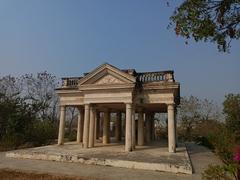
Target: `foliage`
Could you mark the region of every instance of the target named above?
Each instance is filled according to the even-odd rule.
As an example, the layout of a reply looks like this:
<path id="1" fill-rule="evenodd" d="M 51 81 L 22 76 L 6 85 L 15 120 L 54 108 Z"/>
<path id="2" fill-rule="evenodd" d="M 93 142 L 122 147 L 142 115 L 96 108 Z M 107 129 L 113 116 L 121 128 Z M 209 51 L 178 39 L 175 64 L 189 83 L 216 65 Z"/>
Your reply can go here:
<path id="1" fill-rule="evenodd" d="M 175 26 L 175 30 L 176 34 L 188 39 L 193 38 L 196 42 L 201 41 L 208 41 L 213 42 L 217 44 L 219 50 L 225 52 L 229 50 L 231 41 L 233 39 L 239 39 L 240 35 L 240 0 L 184 0 L 184 2 L 175 10 L 174 14 L 170 17 L 171 21 Z"/>
<path id="2" fill-rule="evenodd" d="M 206 99 L 202 100 L 197 98 L 198 97 L 191 96 L 189 97 L 185 97 L 181 98 L 181 103 L 178 110 L 179 135 L 185 140 L 193 140 L 198 136 L 205 132 L 199 132 L 200 129 L 204 131 L 208 130 L 200 127 L 204 126 L 206 126 L 204 127 L 211 125 L 214 129 L 215 122 L 214 120 L 219 118 L 220 117 L 219 113 L 218 108 L 213 102 Z"/>
<path id="3" fill-rule="evenodd" d="M 226 165 L 222 165 L 224 166 L 216 165 L 209 165 L 207 169 L 207 171 L 206 169 L 202 175 L 202 178 L 205 180 L 232 180 L 234 177 L 236 180 L 237 174 L 236 176 L 237 168 L 238 168 L 236 164 L 230 164 Z"/>
<path id="4" fill-rule="evenodd" d="M 216 130 L 215 131 L 211 131 L 207 137 L 209 141 L 213 146 L 215 151 L 219 156 L 224 163 L 228 164 L 233 162 L 233 151 L 236 145 L 236 142 L 234 134 L 233 135 L 229 129 L 225 126 L 226 125 L 222 123 L 218 125 Z"/>
<path id="5" fill-rule="evenodd" d="M 76 141 L 77 133 L 77 131 L 76 130 L 72 130 L 72 131 L 67 133 L 66 135 L 69 141 Z"/>
<path id="6" fill-rule="evenodd" d="M 221 165 L 214 165 L 210 166 L 204 171 L 203 175 L 203 179 L 233 179 L 233 178 L 237 179 L 237 174 L 239 170 L 239 164 L 234 161 L 234 155 L 233 153 L 236 146 L 236 141 L 233 133 L 228 129 L 224 123 L 216 123 L 216 128 L 211 130 L 207 136 L 200 139 L 198 140 L 202 140 L 202 144 L 205 145 L 207 144 L 208 147 L 212 148 L 215 152 L 220 158 L 224 164 L 220 166 Z"/>
<path id="7" fill-rule="evenodd" d="M 50 120 L 47 120 L 43 121 L 35 121 L 33 124 L 33 126 L 27 138 L 27 141 L 30 142 L 35 146 L 39 146 L 50 143 L 53 139 L 57 138 L 57 134 L 58 130 L 57 125 L 56 123 L 52 123 Z"/>
<path id="8" fill-rule="evenodd" d="M 33 119 L 34 119 L 34 115 L 32 114 L 31 113 L 31 108 L 27 105 L 20 99 L 18 98 L 14 99 L 10 99 L 2 96 L 0 102 L 0 121 L 1 127 L 0 125 L 1 130 L 0 137 L 4 143 L 5 142 L 8 145 L 15 145 L 17 146 L 24 142 L 28 129 L 29 129 Z"/>
<path id="9" fill-rule="evenodd" d="M 225 164 L 221 166 L 210 166 L 203 174 L 203 179 L 236 179 L 236 180 L 240 179 L 240 158 L 239 137 L 239 133 L 238 135 L 239 130 L 238 126 L 239 120 L 239 101 L 239 94 L 228 94 L 223 104 L 225 109 L 223 110 L 226 115 L 226 122 L 222 122 L 216 123 L 216 128 L 211 130 L 211 132 L 205 137 L 212 146 L 223 162 Z"/>
<path id="10" fill-rule="evenodd" d="M 54 88 L 56 84 L 56 80 L 51 75 L 44 72 L 45 73 L 40 73 L 36 79 L 33 78 L 34 76 L 27 75 L 17 78 L 11 76 L 7 76 L 0 78 L 0 145 L 6 148 L 15 148 L 26 143 L 30 143 L 33 145 L 40 145 L 48 143 L 50 139 L 56 138 L 57 127 L 56 122 L 56 117 L 53 117 L 53 114 L 56 114 L 56 109 L 51 106 L 54 102 L 56 108 Z"/>
<path id="11" fill-rule="evenodd" d="M 240 162 L 240 147 L 237 147 L 234 153 L 234 161 L 238 162 L 239 164 Z"/>
<path id="12" fill-rule="evenodd" d="M 200 113 L 199 111 L 200 103 L 198 98 L 192 96 L 188 98 L 185 98 L 187 97 L 181 99 L 181 103 L 179 109 L 179 116 L 180 130 L 182 133 L 183 138 L 187 140 L 192 140 L 192 133 L 193 129 L 200 120 Z"/>
<path id="13" fill-rule="evenodd" d="M 240 134 L 240 94 L 228 94 L 223 104 L 224 108 L 223 110 L 226 115 L 226 124 L 229 129 L 233 131 L 233 133 L 234 133 L 239 136 Z"/>

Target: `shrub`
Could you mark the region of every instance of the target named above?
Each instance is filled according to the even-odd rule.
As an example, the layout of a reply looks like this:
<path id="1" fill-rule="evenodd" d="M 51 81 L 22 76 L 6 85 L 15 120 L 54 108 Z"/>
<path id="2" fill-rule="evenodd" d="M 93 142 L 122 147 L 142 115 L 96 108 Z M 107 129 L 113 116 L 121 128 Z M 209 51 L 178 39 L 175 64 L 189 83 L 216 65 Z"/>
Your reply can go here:
<path id="1" fill-rule="evenodd" d="M 16 133 L 14 134 L 8 134 L 3 136 L 1 142 L 1 146 L 2 146 L 6 149 L 15 149 L 19 146 L 24 143 L 24 136 L 22 134 L 18 134 Z"/>
<path id="2" fill-rule="evenodd" d="M 33 143 L 34 146 L 38 146 L 42 145 L 47 144 L 57 137 L 57 125 L 48 120 L 45 120 L 43 121 L 38 120 L 33 123 L 33 129 L 31 129 L 28 135 L 29 138 L 28 141 Z"/>
<path id="3" fill-rule="evenodd" d="M 212 144 L 213 144 L 215 151 L 219 156 L 224 163 L 231 163 L 233 160 L 233 151 L 236 144 L 235 139 L 235 138 L 234 134 L 231 133 L 226 126 L 222 125 L 221 125 L 218 130 L 214 133 L 210 134 L 208 138 L 211 143 Z"/>
<path id="4" fill-rule="evenodd" d="M 76 130 L 71 131 L 69 134 L 66 135 L 69 141 L 76 141 L 77 134 Z"/>
<path id="5" fill-rule="evenodd" d="M 233 178 L 237 179 L 237 165 L 235 164 L 230 164 L 226 165 L 221 165 L 223 166 L 217 165 L 209 165 L 207 171 L 206 169 L 202 175 L 202 178 L 205 180 L 232 180 Z"/>

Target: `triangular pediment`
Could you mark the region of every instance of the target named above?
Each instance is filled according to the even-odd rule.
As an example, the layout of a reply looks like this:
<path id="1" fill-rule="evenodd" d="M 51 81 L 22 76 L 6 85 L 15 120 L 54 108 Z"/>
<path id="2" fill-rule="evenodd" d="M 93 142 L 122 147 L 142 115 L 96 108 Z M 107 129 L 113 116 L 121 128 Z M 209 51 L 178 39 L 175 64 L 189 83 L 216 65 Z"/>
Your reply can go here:
<path id="1" fill-rule="evenodd" d="M 82 78 L 79 82 L 79 86 L 88 85 L 102 85 L 121 84 L 127 84 L 134 83 L 136 82 L 136 78 L 133 76 L 129 74 L 124 72 L 117 68 L 109 64 L 103 64 Z"/>
<path id="2" fill-rule="evenodd" d="M 123 82 L 125 81 L 118 79 L 120 78 L 117 78 L 110 74 L 106 74 L 106 75 L 102 77 L 98 80 L 95 82 L 93 83 L 96 84 L 102 84 L 100 85 L 105 84 L 124 84 L 127 82 Z"/>

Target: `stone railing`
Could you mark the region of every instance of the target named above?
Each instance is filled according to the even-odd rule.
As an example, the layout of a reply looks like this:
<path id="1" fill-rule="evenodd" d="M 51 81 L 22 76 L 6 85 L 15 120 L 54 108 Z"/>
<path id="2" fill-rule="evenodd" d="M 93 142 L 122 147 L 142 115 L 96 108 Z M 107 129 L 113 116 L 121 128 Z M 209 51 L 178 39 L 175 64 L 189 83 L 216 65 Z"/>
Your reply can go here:
<path id="1" fill-rule="evenodd" d="M 82 77 L 65 77 L 67 78 L 62 78 L 62 86 L 63 88 L 70 87 L 77 87 L 78 83 L 81 78 Z"/>
<path id="2" fill-rule="evenodd" d="M 138 82 L 142 83 L 155 82 L 165 81 L 168 82 L 174 82 L 174 72 L 172 71 L 161 71 L 157 72 L 151 72 L 137 73 L 137 78 Z"/>
<path id="3" fill-rule="evenodd" d="M 138 82 L 141 83 L 158 82 L 174 82 L 174 72 L 172 71 L 160 71 L 158 72 L 150 72 L 136 73 L 135 75 L 137 79 Z M 73 88 L 78 86 L 78 84 L 79 80 L 83 77 L 64 77 L 66 78 L 62 78 L 62 88 Z"/>

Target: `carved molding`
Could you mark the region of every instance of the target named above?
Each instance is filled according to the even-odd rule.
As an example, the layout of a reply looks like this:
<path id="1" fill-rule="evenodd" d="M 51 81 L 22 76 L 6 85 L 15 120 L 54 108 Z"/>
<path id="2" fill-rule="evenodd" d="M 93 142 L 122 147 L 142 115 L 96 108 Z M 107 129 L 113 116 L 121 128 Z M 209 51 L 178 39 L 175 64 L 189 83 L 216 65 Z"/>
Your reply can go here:
<path id="1" fill-rule="evenodd" d="M 101 84 L 99 85 L 104 84 L 124 84 L 124 82 L 116 78 L 109 74 L 106 75 L 98 80 L 99 81 L 97 81 L 93 84 L 99 84 L 97 85 Z"/>
<path id="2" fill-rule="evenodd" d="M 93 84 L 91 83 L 95 81 L 94 80 L 100 76 L 101 76 L 112 73 L 113 74 L 120 77 L 122 79 L 128 83 L 134 83 L 136 82 L 136 78 L 131 75 L 128 74 L 113 66 L 108 64 L 104 64 L 100 66 L 93 71 L 89 73 L 89 74 L 85 76 L 81 79 L 79 81 L 79 86 L 86 84 Z"/>
<path id="3" fill-rule="evenodd" d="M 114 103 L 131 103 L 132 101 L 132 97 L 103 97 L 95 98 L 87 97 L 85 98 L 84 99 L 84 103 L 88 102 L 89 103 L 111 103 L 109 102 Z"/>

